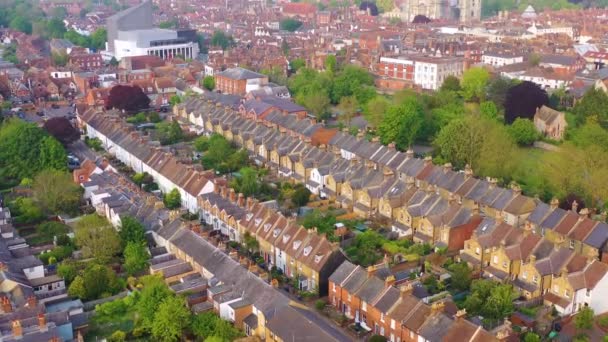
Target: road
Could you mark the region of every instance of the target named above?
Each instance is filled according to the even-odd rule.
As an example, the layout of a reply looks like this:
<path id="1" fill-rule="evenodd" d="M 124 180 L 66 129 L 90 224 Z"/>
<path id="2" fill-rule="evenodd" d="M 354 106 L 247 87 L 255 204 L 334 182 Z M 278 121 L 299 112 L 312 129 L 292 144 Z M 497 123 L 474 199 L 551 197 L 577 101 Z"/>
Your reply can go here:
<path id="1" fill-rule="evenodd" d="M 82 140 L 78 140 L 68 146 L 68 148 L 69 152 L 73 153 L 82 162 L 86 159 L 91 159 L 89 160 L 95 161 L 98 156 L 95 152 L 90 149 Z"/>

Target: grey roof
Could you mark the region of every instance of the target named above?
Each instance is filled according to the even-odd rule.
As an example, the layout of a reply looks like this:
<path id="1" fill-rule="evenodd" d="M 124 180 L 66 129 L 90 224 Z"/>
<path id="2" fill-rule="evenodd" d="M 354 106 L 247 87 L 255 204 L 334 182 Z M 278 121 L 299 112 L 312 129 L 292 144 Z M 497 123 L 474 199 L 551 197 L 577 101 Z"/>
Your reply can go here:
<path id="1" fill-rule="evenodd" d="M 420 328 L 418 335 L 424 337 L 425 340 L 430 341 L 442 341 L 444 336 L 447 334 L 449 328 L 454 321 L 444 313 L 429 316 Z"/>
<path id="2" fill-rule="evenodd" d="M 265 78 L 268 76 L 258 73 L 239 67 L 234 68 L 230 68 L 216 74 L 216 75 L 225 77 L 236 80 L 241 80 L 252 79 Z"/>
<path id="3" fill-rule="evenodd" d="M 608 224 L 601 222 L 597 224 L 597 225 L 587 237 L 584 241 L 584 243 L 589 245 L 595 248 L 599 249 L 603 247 L 608 239 Z"/>
<path id="4" fill-rule="evenodd" d="M 268 320 L 266 327 L 272 331 L 280 340 L 293 342 L 298 341 L 308 342 L 312 341 L 325 342 L 336 341 L 345 342 L 353 340 L 340 332 L 333 326 L 324 320 L 317 317 L 312 312 L 292 306 L 282 306 L 272 318 Z"/>
<path id="5" fill-rule="evenodd" d="M 527 219 L 530 222 L 536 225 L 539 225 L 546 216 L 550 213 L 551 209 L 551 207 L 547 204 L 543 202 L 539 202 Z"/>
<path id="6" fill-rule="evenodd" d="M 344 289 L 351 293 L 353 293 L 359 289 L 363 284 L 366 280 L 368 276 L 366 270 L 360 267 L 357 267 L 354 274 L 349 278 L 343 286 Z"/>
<path id="7" fill-rule="evenodd" d="M 332 274 L 329 278 L 329 281 L 339 285 L 354 271 L 357 266 L 348 261 L 344 261 Z"/>
<path id="8" fill-rule="evenodd" d="M 375 308 L 379 310 L 380 312 L 387 313 L 400 297 L 400 291 L 396 288 L 391 286 L 384 294 L 375 304 Z"/>
<path id="9" fill-rule="evenodd" d="M 384 289 L 385 283 L 376 277 L 370 277 L 356 293 L 356 294 L 362 301 L 369 302 L 373 301 L 381 292 Z"/>
<path id="10" fill-rule="evenodd" d="M 544 228 L 552 229 L 556 227 L 565 215 L 566 215 L 567 211 L 560 208 L 557 208 L 541 223 L 541 227 Z"/>

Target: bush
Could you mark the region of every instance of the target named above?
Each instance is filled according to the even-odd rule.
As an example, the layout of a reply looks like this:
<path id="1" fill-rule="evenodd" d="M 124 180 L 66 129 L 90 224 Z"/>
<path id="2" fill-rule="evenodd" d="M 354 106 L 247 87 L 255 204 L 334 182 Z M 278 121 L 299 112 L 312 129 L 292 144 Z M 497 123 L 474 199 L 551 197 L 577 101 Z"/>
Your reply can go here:
<path id="1" fill-rule="evenodd" d="M 386 342 L 387 340 L 384 336 L 378 335 L 374 335 L 370 337 L 369 342 Z"/>
<path id="2" fill-rule="evenodd" d="M 598 323 L 601 327 L 606 328 L 608 328 L 608 316 L 603 316 L 598 319 Z"/>
<path id="3" fill-rule="evenodd" d="M 326 302 L 324 300 L 320 299 L 315 302 L 315 308 L 320 311 L 324 309 L 326 305 Z"/>
<path id="4" fill-rule="evenodd" d="M 108 341 L 111 342 L 122 342 L 126 341 L 126 333 L 120 330 L 116 330 L 109 338 Z"/>

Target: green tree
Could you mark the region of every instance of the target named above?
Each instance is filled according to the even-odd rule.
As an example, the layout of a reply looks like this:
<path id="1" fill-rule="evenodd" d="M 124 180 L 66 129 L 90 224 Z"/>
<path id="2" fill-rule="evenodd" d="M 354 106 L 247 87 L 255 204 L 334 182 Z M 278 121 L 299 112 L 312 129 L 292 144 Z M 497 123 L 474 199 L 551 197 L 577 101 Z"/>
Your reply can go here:
<path id="1" fill-rule="evenodd" d="M 304 186 L 300 184 L 300 186 L 296 186 L 294 190 L 294 192 L 291 198 L 292 203 L 296 206 L 299 207 L 306 205 L 309 202 L 311 194 L 310 190 Z"/>
<path id="2" fill-rule="evenodd" d="M 78 184 L 74 183 L 70 174 L 61 171 L 53 170 L 46 170 L 39 173 L 34 179 L 32 188 L 36 202 L 49 214 L 74 213 L 78 211 L 82 191 Z"/>
<path id="3" fill-rule="evenodd" d="M 216 30 L 212 36 L 211 41 L 211 45 L 213 46 L 217 46 L 222 48 L 222 50 L 226 50 L 234 45 L 234 41 L 233 37 L 228 35 L 224 32 L 220 30 Z"/>
<path id="4" fill-rule="evenodd" d="M 124 331 L 118 330 L 114 332 L 113 332 L 111 336 L 108 338 L 108 342 L 122 342 L 126 341 L 127 335 Z"/>
<path id="5" fill-rule="evenodd" d="M 63 278 L 67 286 L 71 286 L 70 285 L 76 277 L 78 275 L 78 271 L 76 267 L 72 262 L 64 261 L 57 267 L 57 274 Z"/>
<path id="6" fill-rule="evenodd" d="M 508 129 L 509 133 L 515 142 L 520 145 L 524 146 L 528 146 L 534 143 L 538 138 L 539 134 L 533 122 L 528 119 L 522 118 L 517 118 L 513 123 Z"/>
<path id="7" fill-rule="evenodd" d="M 331 73 L 335 73 L 337 70 L 337 65 L 338 67 L 337 60 L 337 59 L 335 55 L 329 54 L 331 55 L 327 55 L 324 62 L 325 70 Z"/>
<path id="8" fill-rule="evenodd" d="M 140 297 L 138 303 L 138 311 L 141 316 L 142 324 L 143 327 L 149 330 L 152 328 L 155 319 L 155 315 L 158 310 L 161 303 L 167 298 L 171 297 L 172 293 L 171 291 L 164 282 L 162 276 L 158 275 L 144 276 L 140 279 L 143 285 L 143 288 L 140 293 Z"/>
<path id="9" fill-rule="evenodd" d="M 297 72 L 300 68 L 305 67 L 306 63 L 302 58 L 296 58 L 290 62 L 290 65 L 291 69 L 295 72 Z"/>
<path id="10" fill-rule="evenodd" d="M 136 219 L 131 216 L 121 216 L 121 225 L 119 235 L 124 246 L 131 242 L 136 243 L 142 243 L 146 241 L 145 236 L 145 230 L 143 225 Z"/>
<path id="11" fill-rule="evenodd" d="M 485 101 L 480 103 L 479 109 L 480 113 L 481 116 L 487 119 L 493 120 L 497 120 L 498 118 L 498 109 L 493 101 Z"/>
<path id="12" fill-rule="evenodd" d="M 575 315 L 574 324 L 578 332 L 589 330 L 593 327 L 595 314 L 592 308 L 585 306 Z"/>
<path id="13" fill-rule="evenodd" d="M 54 137 L 46 136 L 41 140 L 40 145 L 40 154 L 39 156 L 40 166 L 45 169 L 64 170 L 66 169 L 67 160 L 67 156 L 65 150 L 61 144 Z"/>
<path id="14" fill-rule="evenodd" d="M 202 84 L 204 88 L 210 91 L 214 90 L 215 88 L 215 80 L 213 76 L 209 76 L 209 75 L 203 78 Z"/>
<path id="15" fill-rule="evenodd" d="M 388 109 L 384 118 L 378 129 L 378 133 L 381 139 L 384 144 L 395 142 L 400 149 L 406 149 L 411 146 L 417 137 L 424 120 L 423 115 L 423 108 L 419 101 L 413 97 L 407 97 L 398 106 L 392 106 Z"/>
<path id="16" fill-rule="evenodd" d="M 32 33 L 32 22 L 26 18 L 22 16 L 15 16 L 10 22 L 9 27 L 15 30 L 30 34 Z"/>
<path id="17" fill-rule="evenodd" d="M 175 188 L 163 196 L 163 201 L 165 205 L 166 208 L 171 209 L 176 209 L 181 207 L 181 195 L 178 189 L 176 188 Z"/>
<path id="18" fill-rule="evenodd" d="M 180 297 L 170 296 L 165 299 L 159 306 L 157 311 L 154 317 L 154 321 L 152 325 L 152 335 L 159 340 L 166 341 L 178 341 L 180 340 L 184 330 L 189 326 L 191 317 L 190 312 L 186 307 L 184 299 Z"/>
<path id="19" fill-rule="evenodd" d="M 395 6 L 394 1 L 395 0 L 377 0 L 376 3 L 377 6 L 380 11 L 385 12 L 389 12 L 393 10 Z"/>
<path id="20" fill-rule="evenodd" d="M 313 94 L 308 94 L 303 97 L 301 101 L 296 101 L 300 104 L 310 109 L 317 119 L 323 119 L 329 107 L 330 103 L 330 99 L 326 93 L 311 93 Z"/>
<path id="21" fill-rule="evenodd" d="M 472 278 L 472 272 L 466 263 L 455 263 L 450 266 L 449 269 L 451 277 L 451 285 L 455 290 L 460 291 L 464 291 L 468 290 L 471 284 Z"/>
<path id="22" fill-rule="evenodd" d="M 69 57 L 66 53 L 60 53 L 52 52 L 51 57 L 54 65 L 57 66 L 62 66 L 60 67 L 66 66 L 68 61 Z"/>
<path id="23" fill-rule="evenodd" d="M 105 48 L 105 44 L 107 40 L 107 33 L 106 29 L 102 27 L 103 28 L 99 28 L 93 32 L 90 36 L 90 46 L 88 46 L 97 50 L 101 50 Z"/>
<path id="24" fill-rule="evenodd" d="M 279 26 L 281 30 L 285 30 L 290 32 L 294 32 L 303 25 L 301 21 L 291 18 L 287 18 L 285 19 L 280 21 L 280 22 Z"/>
<path id="25" fill-rule="evenodd" d="M 452 75 L 450 75 L 445 78 L 443 83 L 441 87 L 440 86 L 440 91 L 447 91 L 460 92 L 462 89 L 460 84 L 460 80 L 456 77 Z"/>
<path id="26" fill-rule="evenodd" d="M 10 208 L 12 213 L 15 217 L 15 222 L 25 224 L 30 224 L 38 222 L 44 219 L 44 215 L 42 211 L 34 201 L 32 198 L 18 197 L 12 204 Z"/>
<path id="27" fill-rule="evenodd" d="M 377 96 L 366 103 L 363 113 L 367 121 L 370 126 L 375 128 L 379 127 L 384 117 L 384 116 L 390 105 L 389 101 L 383 96 Z"/>
<path id="28" fill-rule="evenodd" d="M 112 295 L 118 292 L 122 289 L 122 285 L 114 272 L 109 268 L 105 266 L 97 264 L 89 264 L 85 269 L 82 276 L 86 292 L 86 296 L 84 299 L 90 300 L 99 298 L 103 295 Z"/>
<path id="29" fill-rule="evenodd" d="M 487 88 L 487 95 L 486 100 L 495 103 L 497 107 L 503 109 L 505 104 L 507 93 L 510 88 L 518 82 L 517 80 L 513 80 L 502 77 L 497 77 L 490 82 Z"/>
<path id="30" fill-rule="evenodd" d="M 146 269 L 148 263 L 149 255 L 144 242 L 128 242 L 123 252 L 125 260 L 124 263 L 124 267 L 128 274 L 131 275 L 138 273 Z"/>
<path id="31" fill-rule="evenodd" d="M 182 101 L 181 97 L 177 95 L 174 95 L 170 97 L 169 102 L 171 106 L 174 106 L 181 103 Z"/>
<path id="32" fill-rule="evenodd" d="M 336 76 L 331 87 L 331 93 L 330 98 L 333 104 L 337 104 L 342 97 L 355 95 L 360 104 L 365 104 L 370 98 L 365 99 L 358 96 L 357 91 L 365 86 L 373 86 L 374 84 L 373 77 L 367 70 L 357 66 L 351 65 L 347 65 Z"/>
<path id="33" fill-rule="evenodd" d="M 174 120 L 169 123 L 165 122 L 157 123 L 157 132 L 159 136 L 159 139 L 162 145 L 170 145 L 178 143 L 184 139 L 184 134 L 180 126 L 178 121 Z"/>
<path id="34" fill-rule="evenodd" d="M 209 146 L 209 138 L 206 136 L 198 136 L 194 141 L 193 145 L 195 150 L 199 152 L 204 152 L 208 150 Z"/>
<path id="35" fill-rule="evenodd" d="M 101 263 L 105 263 L 120 252 L 121 248 L 121 241 L 116 231 L 106 219 L 95 214 L 83 216 L 76 224 L 75 229 L 75 239 L 76 243 L 81 249 L 84 257 L 88 258 L 92 257 Z"/>
<path id="36" fill-rule="evenodd" d="M 248 197 L 258 194 L 260 190 L 260 185 L 258 172 L 254 169 L 250 167 L 245 167 L 239 170 L 240 177 L 235 177 L 231 183 L 231 186 L 237 191 L 243 194 Z"/>
<path id="37" fill-rule="evenodd" d="M 475 67 L 467 70 L 463 75 L 461 85 L 462 89 L 461 93 L 463 97 L 466 101 L 484 101 L 486 92 L 486 87 L 490 78 L 490 75 L 488 71 L 482 68 Z"/>
<path id="38" fill-rule="evenodd" d="M 608 127 L 608 95 L 603 91 L 594 87 L 591 87 L 585 94 L 579 102 L 578 100 L 573 110 L 573 111 L 576 116 L 578 123 L 584 123 L 588 117 L 596 116 L 599 122 L 604 128 Z"/>
<path id="39" fill-rule="evenodd" d="M 541 340 L 540 336 L 538 334 L 531 332 L 527 332 L 524 336 L 523 342 L 540 342 Z"/>
<path id="40" fill-rule="evenodd" d="M 356 113 L 358 109 L 358 104 L 357 99 L 353 96 L 347 96 L 341 98 L 338 105 L 338 108 L 340 112 L 339 120 L 341 120 L 346 126 L 350 126 L 350 123 L 353 117 Z"/>
<path id="41" fill-rule="evenodd" d="M 86 290 L 84 285 L 84 281 L 83 277 L 79 275 L 75 277 L 69 286 L 68 291 L 68 293 L 71 297 L 86 298 Z"/>

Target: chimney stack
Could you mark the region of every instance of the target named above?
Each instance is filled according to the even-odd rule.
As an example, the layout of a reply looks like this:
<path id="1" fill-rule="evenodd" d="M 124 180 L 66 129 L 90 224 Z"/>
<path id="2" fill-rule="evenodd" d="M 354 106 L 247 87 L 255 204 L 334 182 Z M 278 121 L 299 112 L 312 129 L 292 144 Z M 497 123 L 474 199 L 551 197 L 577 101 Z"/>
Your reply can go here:
<path id="1" fill-rule="evenodd" d="M 588 208 L 584 208 L 580 210 L 579 215 L 579 220 L 583 220 L 583 219 L 588 217 L 590 212 Z"/>
<path id="2" fill-rule="evenodd" d="M 405 297 L 407 295 L 411 294 L 413 291 L 413 286 L 411 282 L 409 282 L 400 287 L 400 291 L 401 297 Z"/>
<path id="3" fill-rule="evenodd" d="M 391 150 L 393 151 L 396 150 L 396 146 L 395 142 L 392 142 L 388 144 L 387 147 Z"/>
<path id="4" fill-rule="evenodd" d="M 238 193 L 237 200 L 237 204 L 239 207 L 243 207 L 245 205 L 245 201 L 244 194 L 242 193 Z"/>
<path id="5" fill-rule="evenodd" d="M 443 311 L 445 307 L 445 303 L 442 301 L 436 301 L 438 302 L 433 302 L 431 305 L 431 311 L 434 312 L 441 312 Z"/>
<path id="6" fill-rule="evenodd" d="M 32 295 L 33 296 L 29 296 L 27 300 L 27 305 L 31 308 L 33 308 L 37 306 L 37 299 L 36 297 Z"/>
<path id="7" fill-rule="evenodd" d="M 373 266 L 368 266 L 367 269 L 367 277 L 369 278 L 373 276 L 375 271 L 375 267 Z"/>
<path id="8" fill-rule="evenodd" d="M 39 313 L 38 316 L 38 324 L 41 331 L 45 331 L 47 330 L 47 326 L 45 314 L 43 313 Z"/>
<path id="9" fill-rule="evenodd" d="M 557 209 L 559 206 L 559 201 L 558 199 L 554 197 L 551 201 L 550 204 L 550 208 L 553 210 Z"/>
<path id="10" fill-rule="evenodd" d="M 432 157 L 430 156 L 428 156 L 424 158 L 424 165 L 427 166 L 432 164 Z"/>
<path id="11" fill-rule="evenodd" d="M 248 197 L 246 200 L 246 209 L 251 210 L 251 209 L 253 205 L 253 199 L 252 197 Z"/>
<path id="12" fill-rule="evenodd" d="M 236 193 L 234 189 L 230 188 L 229 192 L 229 196 L 230 202 L 235 203 L 236 203 Z"/>
<path id="13" fill-rule="evenodd" d="M 411 148 L 407 150 L 405 154 L 406 154 L 406 158 L 409 159 L 415 158 L 414 157 L 414 152 Z"/>
<path id="14" fill-rule="evenodd" d="M 444 173 L 446 173 L 450 171 L 452 171 L 452 164 L 450 163 L 445 163 L 443 166 L 444 170 Z"/>
<path id="15" fill-rule="evenodd" d="M 473 171 L 470 165 L 466 163 L 464 171 L 465 179 L 469 179 L 470 178 L 473 176 Z"/>
<path id="16" fill-rule="evenodd" d="M 23 336 L 23 330 L 21 324 L 19 320 L 15 320 L 11 321 L 12 332 L 13 336 L 15 339 L 20 338 Z"/>
<path id="17" fill-rule="evenodd" d="M 9 313 L 13 311 L 12 308 L 12 304 L 9 298 L 7 297 L 2 297 L 2 308 L 4 312 L 5 313 Z"/>
<path id="18" fill-rule="evenodd" d="M 465 317 L 467 313 L 466 314 L 466 309 L 461 309 L 463 310 L 458 310 L 454 316 L 455 320 L 457 320 L 461 319 Z"/>
<path id="19" fill-rule="evenodd" d="M 579 205 L 577 201 L 575 200 L 573 200 L 571 208 L 574 213 L 578 212 L 578 205 Z"/>
<path id="20" fill-rule="evenodd" d="M 387 288 L 394 285 L 396 281 L 396 277 L 395 279 L 394 275 L 389 275 L 385 280 L 385 287 Z"/>

